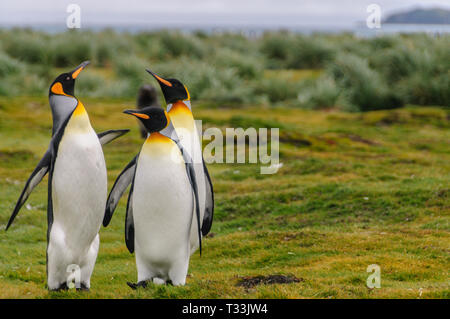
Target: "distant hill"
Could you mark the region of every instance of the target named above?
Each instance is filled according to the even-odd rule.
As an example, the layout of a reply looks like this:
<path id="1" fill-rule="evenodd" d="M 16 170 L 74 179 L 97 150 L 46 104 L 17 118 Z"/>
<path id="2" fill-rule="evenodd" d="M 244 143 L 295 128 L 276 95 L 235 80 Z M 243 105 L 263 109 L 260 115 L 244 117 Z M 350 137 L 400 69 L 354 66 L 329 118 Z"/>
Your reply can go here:
<path id="1" fill-rule="evenodd" d="M 416 9 L 406 12 L 389 15 L 384 21 L 384 23 L 409 24 L 450 24 L 450 10 L 441 9 L 435 8 L 437 9 Z"/>

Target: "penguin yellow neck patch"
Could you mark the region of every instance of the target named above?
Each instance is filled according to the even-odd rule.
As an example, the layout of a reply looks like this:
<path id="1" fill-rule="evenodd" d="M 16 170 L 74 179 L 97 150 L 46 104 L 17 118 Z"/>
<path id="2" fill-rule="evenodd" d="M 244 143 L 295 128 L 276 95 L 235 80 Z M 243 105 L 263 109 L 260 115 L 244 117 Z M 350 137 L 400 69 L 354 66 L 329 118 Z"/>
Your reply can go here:
<path id="1" fill-rule="evenodd" d="M 158 132 L 152 132 L 146 140 L 142 148 L 141 154 L 155 158 L 156 157 L 167 156 L 171 156 L 174 147 L 178 148 L 174 142 L 169 138 L 165 136 Z"/>
<path id="2" fill-rule="evenodd" d="M 171 115 L 177 113 L 181 113 L 190 114 L 192 117 L 192 113 L 188 106 L 182 101 L 180 100 L 174 103 L 173 103 L 172 107 L 169 112 Z"/>
<path id="3" fill-rule="evenodd" d="M 77 107 L 75 109 L 73 113 L 74 116 L 80 116 L 86 114 L 86 110 L 85 110 L 84 106 L 81 101 L 78 101 Z"/>
<path id="4" fill-rule="evenodd" d="M 146 141 L 146 143 L 155 143 L 153 142 L 163 143 L 170 142 L 170 139 L 167 137 L 163 135 L 158 132 L 154 132 L 150 134 Z"/>
<path id="5" fill-rule="evenodd" d="M 169 112 L 168 112 L 175 128 L 184 128 L 190 131 L 194 130 L 194 126 L 195 126 L 193 115 L 191 111 L 187 105 L 181 101 L 176 101 L 172 106 L 172 107 Z"/>
<path id="6" fill-rule="evenodd" d="M 84 105 L 79 100 L 78 103 L 75 109 L 72 114 L 70 121 L 68 123 L 66 128 L 66 132 L 81 134 L 91 133 L 92 132 L 92 128 L 90 123 L 88 114 L 85 109 Z"/>

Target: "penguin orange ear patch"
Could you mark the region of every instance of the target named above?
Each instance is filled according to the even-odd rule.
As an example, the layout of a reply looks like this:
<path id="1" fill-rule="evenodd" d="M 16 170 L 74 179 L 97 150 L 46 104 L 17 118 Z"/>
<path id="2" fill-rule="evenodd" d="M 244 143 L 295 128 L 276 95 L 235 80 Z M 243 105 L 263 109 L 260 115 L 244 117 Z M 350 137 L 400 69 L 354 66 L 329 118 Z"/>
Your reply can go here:
<path id="1" fill-rule="evenodd" d="M 51 88 L 51 92 L 55 94 L 62 95 L 66 95 L 64 91 L 63 90 L 62 84 L 60 82 L 56 82 Z"/>
<path id="2" fill-rule="evenodd" d="M 190 101 L 190 94 L 186 86 L 184 84 L 185 91 L 186 89 L 187 96 L 186 100 L 189 101 Z"/>
<path id="3" fill-rule="evenodd" d="M 165 110 L 164 113 L 166 117 L 167 123 L 165 127 L 163 128 L 165 128 L 169 125 L 171 120 L 170 121 L 170 116 L 169 115 Z"/>

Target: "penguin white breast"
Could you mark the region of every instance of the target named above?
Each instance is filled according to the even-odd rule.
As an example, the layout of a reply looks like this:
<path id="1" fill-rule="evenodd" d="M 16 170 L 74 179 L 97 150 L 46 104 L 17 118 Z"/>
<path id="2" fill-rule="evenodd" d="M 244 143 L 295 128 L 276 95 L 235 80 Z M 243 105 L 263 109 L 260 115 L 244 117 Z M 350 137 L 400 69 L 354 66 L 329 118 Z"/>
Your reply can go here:
<path id="1" fill-rule="evenodd" d="M 69 248 L 80 250 L 87 249 L 99 231 L 103 217 L 106 203 L 107 187 L 107 179 L 105 161 L 101 145 L 95 132 L 91 126 L 87 114 L 81 104 L 81 109 L 77 107 L 67 125 L 59 145 L 52 178 L 52 194 L 54 223 L 65 233 L 65 242 Z"/>
<path id="2" fill-rule="evenodd" d="M 135 240 L 136 254 L 148 263 L 162 265 L 171 263 L 189 253 L 189 232 L 191 224 L 193 211 L 193 193 L 182 156 L 177 145 L 171 140 L 157 133 L 152 133 L 144 145 L 139 156 L 135 178 L 132 201 L 133 201 L 133 215 L 135 227 Z"/>

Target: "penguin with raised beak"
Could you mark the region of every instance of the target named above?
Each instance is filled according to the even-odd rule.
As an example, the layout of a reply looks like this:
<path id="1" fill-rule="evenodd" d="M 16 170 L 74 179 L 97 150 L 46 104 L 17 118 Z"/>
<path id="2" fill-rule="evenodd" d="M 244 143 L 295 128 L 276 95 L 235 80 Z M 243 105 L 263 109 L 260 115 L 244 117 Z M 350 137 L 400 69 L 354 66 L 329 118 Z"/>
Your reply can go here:
<path id="1" fill-rule="evenodd" d="M 14 219 L 32 191 L 39 183 L 47 173 L 49 173 L 47 219 L 48 223 L 47 238 L 47 284 L 49 290 L 59 290 L 68 288 L 68 271 L 75 270 L 79 271 L 80 282 L 75 282 L 76 288 L 86 290 L 90 289 L 90 280 L 96 260 L 99 247 L 99 231 L 105 210 L 107 191 L 107 177 L 106 168 L 102 145 L 124 134 L 130 130 L 111 130 L 97 135 L 93 129 L 84 105 L 74 95 L 75 82 L 81 71 L 88 65 L 90 61 L 85 61 L 70 72 L 59 75 L 50 86 L 49 93 L 49 99 L 53 120 L 52 138 L 48 149 L 29 178 L 19 198 L 7 225 L 6 230 L 10 227 Z"/>

